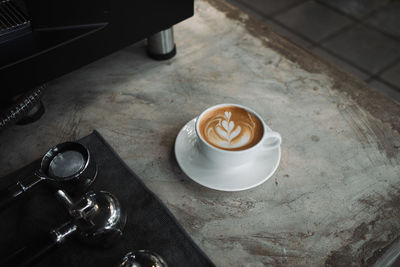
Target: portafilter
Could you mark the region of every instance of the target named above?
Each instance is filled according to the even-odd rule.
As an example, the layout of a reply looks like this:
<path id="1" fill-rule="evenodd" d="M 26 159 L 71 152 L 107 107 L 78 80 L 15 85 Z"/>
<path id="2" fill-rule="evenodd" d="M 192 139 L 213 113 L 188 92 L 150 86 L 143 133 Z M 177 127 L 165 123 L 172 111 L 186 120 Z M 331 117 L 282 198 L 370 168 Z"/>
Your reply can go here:
<path id="1" fill-rule="evenodd" d="M 0 191 L 0 210 L 1 210 L 7 207 L 26 192 L 42 182 L 45 181 L 57 189 L 61 189 L 66 191 L 70 194 L 79 194 L 85 192 L 95 179 L 97 175 L 97 166 L 93 157 L 87 148 L 82 144 L 75 142 L 66 142 L 57 145 L 49 150 L 44 156 L 41 161 L 40 169 L 35 171 L 33 175 L 24 178 L 12 185 Z"/>
<path id="2" fill-rule="evenodd" d="M 88 192 L 78 201 L 74 203 L 68 195 L 63 190 L 58 190 L 57 194 L 67 207 L 70 215 L 72 216 L 72 220 L 54 229 L 47 235 L 43 237 L 39 240 L 18 250 L 7 258 L 0 266 L 27 266 L 38 261 L 48 252 L 52 249 L 61 244 L 70 236 L 74 234 L 83 242 L 98 246 L 107 247 L 112 245 L 122 236 L 124 227 L 126 222 L 126 215 L 121 209 L 120 205 L 116 197 L 106 191 L 92 192 Z"/>

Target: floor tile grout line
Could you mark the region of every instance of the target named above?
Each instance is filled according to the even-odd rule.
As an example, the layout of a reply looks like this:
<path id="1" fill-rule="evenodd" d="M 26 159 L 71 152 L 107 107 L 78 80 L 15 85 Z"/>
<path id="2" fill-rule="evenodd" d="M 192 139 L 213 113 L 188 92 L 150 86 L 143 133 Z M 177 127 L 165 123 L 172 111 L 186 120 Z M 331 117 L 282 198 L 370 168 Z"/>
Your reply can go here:
<path id="1" fill-rule="evenodd" d="M 344 26 L 339 29 L 335 31 L 331 34 L 325 37 L 320 40 L 316 41 L 312 40 L 300 33 L 280 22 L 274 17 L 276 16 L 270 16 L 269 19 L 274 21 L 276 23 L 280 24 L 280 26 L 284 26 L 288 31 L 290 29 L 291 32 L 296 34 L 301 37 L 307 41 L 311 42 L 314 45 L 319 45 L 320 43 L 335 37 L 336 36 L 340 35 L 341 33 L 347 31 L 345 30 L 351 29 L 352 25 L 357 22 L 357 20 L 348 16 L 345 17 L 350 18 L 353 23 L 350 24 L 346 26 Z M 334 9 L 333 9 L 328 6 L 322 5 L 323 6 L 336 13 L 339 13 Z M 320 3 L 318 1 L 312 0 L 314 2 L 318 4 Z"/>
<path id="2" fill-rule="evenodd" d="M 400 88 L 391 83 L 386 80 L 383 79 L 379 77 L 375 77 L 377 78 L 370 78 L 365 81 L 365 82 L 369 84 L 374 81 L 378 81 L 384 84 L 394 91 L 398 93 L 400 93 Z"/>
<path id="3" fill-rule="evenodd" d="M 334 6 L 332 6 L 323 1 L 319 0 L 313 0 L 324 6 L 336 12 L 353 20 L 358 21 L 364 21 L 364 20 L 369 18 L 378 11 L 384 7 L 382 6 L 378 7 L 377 9 L 373 10 L 360 18 L 357 17 L 349 14 Z"/>
<path id="4" fill-rule="evenodd" d="M 310 43 L 313 45 L 318 45 L 318 42 L 315 41 L 304 35 L 303 34 L 296 31 L 290 27 L 287 26 L 276 19 L 272 17 L 268 18 L 268 19 L 277 24 L 281 27 L 290 32 Z M 272 26 L 271 28 L 273 28 Z"/>
<path id="5" fill-rule="evenodd" d="M 380 75 L 382 74 L 393 67 L 397 65 L 400 61 L 400 56 L 392 62 L 387 65 L 384 67 L 379 71 L 374 75 Z"/>
<path id="6" fill-rule="evenodd" d="M 373 30 L 380 33 L 385 36 L 395 41 L 400 42 L 400 37 L 398 37 L 394 35 L 390 34 L 385 31 L 382 30 L 375 26 L 369 24 L 364 21 L 360 23 L 362 24 L 362 25 L 367 28 L 371 30 Z"/>
<path id="7" fill-rule="evenodd" d="M 322 46 L 322 44 L 328 41 L 333 39 L 338 36 L 351 30 L 351 29 L 355 28 L 361 24 L 357 22 L 354 22 L 341 28 L 335 31 L 329 35 L 325 37 L 318 41 L 318 44 Z"/>
<path id="8" fill-rule="evenodd" d="M 381 75 L 388 70 L 397 65 L 400 61 L 400 57 L 394 61 L 390 63 L 375 74 L 371 75 L 372 76 L 367 79 L 374 79 L 379 80 L 386 81 L 386 83 L 391 85 L 391 87 L 395 88 L 395 89 L 400 91 L 400 89 L 399 87 L 384 79 Z"/>
<path id="9" fill-rule="evenodd" d="M 294 3 L 279 10 L 271 13 L 271 14 L 265 16 L 272 17 L 276 16 L 282 13 L 290 10 L 307 2 L 311 2 L 313 0 L 303 0 L 301 1 L 300 1 L 296 3 Z"/>
<path id="10" fill-rule="evenodd" d="M 339 9 L 329 5 L 324 2 L 319 0 L 315 0 L 315 1 L 324 6 L 348 18 L 358 22 L 364 26 L 365 27 L 380 33 L 386 36 L 387 37 L 397 41 L 400 41 L 400 37 L 390 34 L 383 30 L 375 26 L 366 23 L 366 20 L 384 8 L 386 6 L 381 6 L 362 17 L 361 19 L 348 14 L 344 12 Z"/>
<path id="11" fill-rule="evenodd" d="M 341 56 L 335 53 L 329 49 L 322 46 L 316 46 L 313 48 L 318 48 L 322 50 L 327 53 L 333 57 L 334 57 L 353 67 L 360 71 L 369 76 L 373 76 L 373 72 L 372 74 L 369 70 L 363 69 L 365 68 L 360 67 L 352 62 Z M 318 57 L 322 57 L 323 59 L 323 55 Z M 334 64 L 333 61 L 332 64 Z M 318 56 L 317 53 L 316 55 Z M 312 52 L 311 50 L 310 52 Z"/>
<path id="12" fill-rule="evenodd" d="M 366 21 L 374 15 L 383 10 L 386 6 L 387 5 L 382 5 L 364 17 L 363 16 L 362 22 L 363 26 L 364 26 L 367 28 L 372 29 L 384 35 L 397 41 L 400 41 L 400 37 L 391 34 L 386 32 L 386 31 L 381 29 L 378 27 L 368 23 Z"/>
<path id="13" fill-rule="evenodd" d="M 326 47 L 322 46 L 316 46 L 316 48 L 320 48 L 331 55 L 352 66 L 360 70 L 366 74 L 370 75 L 372 77 L 376 77 L 381 74 L 385 71 L 396 65 L 396 64 L 400 62 L 400 56 L 396 58 L 396 59 L 392 61 L 375 73 L 371 72 L 368 70 L 361 67 L 350 61 L 349 61 L 345 58 Z"/>
<path id="14" fill-rule="evenodd" d="M 344 32 L 348 31 L 349 30 L 353 27 L 355 27 L 356 21 L 352 21 L 354 22 L 350 24 L 342 27 L 325 37 L 320 40 L 316 41 L 309 39 L 310 38 L 306 36 L 301 33 L 298 32 L 282 23 L 275 18 L 274 17 L 270 17 L 272 18 L 268 18 L 271 20 L 288 30 L 289 30 L 293 33 L 312 43 L 313 44 L 319 44 L 326 41 L 331 39 L 339 35 Z"/>

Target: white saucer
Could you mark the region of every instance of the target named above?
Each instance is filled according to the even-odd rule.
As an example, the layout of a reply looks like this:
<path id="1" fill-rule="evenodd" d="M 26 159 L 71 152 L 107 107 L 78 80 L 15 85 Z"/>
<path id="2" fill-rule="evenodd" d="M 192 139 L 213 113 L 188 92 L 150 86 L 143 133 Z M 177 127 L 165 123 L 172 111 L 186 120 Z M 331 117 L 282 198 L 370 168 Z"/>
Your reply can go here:
<path id="1" fill-rule="evenodd" d="M 175 143 L 175 156 L 180 167 L 186 175 L 196 182 L 206 187 L 223 191 L 239 191 L 249 189 L 258 186 L 270 178 L 276 170 L 279 164 L 281 155 L 281 151 L 280 147 L 264 152 L 255 160 L 246 164 L 228 170 L 215 167 L 198 151 L 198 138 L 195 129 L 195 123 L 196 119 L 192 119 L 182 128 L 177 136 Z"/>

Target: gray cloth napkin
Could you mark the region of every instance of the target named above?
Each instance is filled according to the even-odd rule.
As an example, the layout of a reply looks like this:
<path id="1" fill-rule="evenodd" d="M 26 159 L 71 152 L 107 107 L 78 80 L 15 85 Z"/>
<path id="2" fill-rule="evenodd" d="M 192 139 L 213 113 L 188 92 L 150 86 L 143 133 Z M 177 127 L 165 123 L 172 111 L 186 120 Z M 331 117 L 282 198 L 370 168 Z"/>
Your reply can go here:
<path id="1" fill-rule="evenodd" d="M 97 247 L 92 247 L 82 243 L 78 239 L 71 238 L 43 258 L 36 266 L 117 266 L 127 252 L 142 249 L 152 250 L 162 256 L 169 266 L 215 266 L 208 257 L 202 252 L 156 195 L 147 188 L 139 178 L 130 170 L 98 132 L 95 131 L 91 134 L 78 141 L 87 146 L 95 159 L 99 168 L 98 177 L 89 190 L 105 190 L 116 196 L 127 213 L 127 222 L 123 237 L 114 247 L 105 249 Z M 54 228 L 69 220 L 67 211 L 54 195 L 54 189 L 42 184 L 9 208 L 0 212 L 0 257 L 4 258 L 27 243 L 47 233 Z M 40 159 L 23 168 L 0 179 L 0 188 L 3 188 L 19 178 L 27 176 L 40 166 Z"/>

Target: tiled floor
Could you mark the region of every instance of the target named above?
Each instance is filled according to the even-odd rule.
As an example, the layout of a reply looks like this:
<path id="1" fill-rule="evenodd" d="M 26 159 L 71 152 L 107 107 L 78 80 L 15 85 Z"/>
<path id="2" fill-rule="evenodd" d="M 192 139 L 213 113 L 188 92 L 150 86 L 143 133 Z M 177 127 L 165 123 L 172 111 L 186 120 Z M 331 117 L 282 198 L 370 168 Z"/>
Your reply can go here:
<path id="1" fill-rule="evenodd" d="M 233 4 L 261 20 L 281 34 L 318 55 L 365 81 L 385 94 L 400 102 L 400 0 L 278 0 L 228 0 Z"/>

